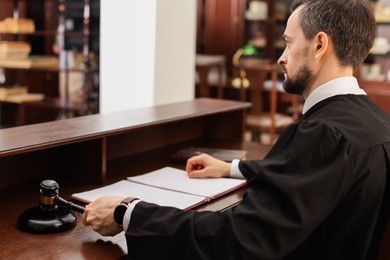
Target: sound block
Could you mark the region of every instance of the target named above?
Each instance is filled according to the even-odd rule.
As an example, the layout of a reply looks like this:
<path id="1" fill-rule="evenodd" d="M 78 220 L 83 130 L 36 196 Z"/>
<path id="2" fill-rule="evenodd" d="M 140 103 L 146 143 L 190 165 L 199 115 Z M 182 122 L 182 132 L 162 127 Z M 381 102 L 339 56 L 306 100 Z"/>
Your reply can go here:
<path id="1" fill-rule="evenodd" d="M 77 222 L 76 216 L 67 208 L 59 206 L 56 210 L 50 211 L 43 210 L 38 206 L 33 208 L 28 209 L 21 214 L 18 219 L 17 224 L 18 228 L 23 231 L 31 233 L 41 233 L 39 234 L 55 233 L 63 231 L 68 230 L 76 226 Z"/>

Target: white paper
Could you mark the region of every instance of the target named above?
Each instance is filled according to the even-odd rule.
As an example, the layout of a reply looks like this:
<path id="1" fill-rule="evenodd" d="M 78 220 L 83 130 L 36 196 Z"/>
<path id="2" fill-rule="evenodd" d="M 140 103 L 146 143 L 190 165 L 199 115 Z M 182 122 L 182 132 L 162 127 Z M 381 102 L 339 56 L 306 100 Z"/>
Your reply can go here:
<path id="1" fill-rule="evenodd" d="M 188 209 L 203 203 L 237 188 L 242 186 L 247 182 L 244 180 L 221 178 L 191 179 L 184 170 L 169 167 L 165 167 L 158 170 L 134 177 L 128 177 L 127 180 L 123 180 L 110 185 L 88 191 L 73 194 L 72 198 L 83 201 L 88 203 L 93 201 L 102 196 L 112 196 L 133 197 L 138 198 L 144 201 L 157 204 L 161 206 L 170 206 L 182 209 Z"/>
<path id="2" fill-rule="evenodd" d="M 128 180 L 135 182 L 166 189 L 171 190 L 179 191 L 185 193 L 203 196 L 209 198 L 213 198 L 218 195 L 242 185 L 243 185 L 247 182 L 245 180 L 225 178 L 207 178 L 199 179 L 189 178 L 186 171 L 170 167 L 166 167 L 141 175 L 132 177 L 128 177 Z"/>
<path id="3" fill-rule="evenodd" d="M 153 203 L 157 204 L 161 206 L 170 206 L 175 207 L 181 209 L 186 209 L 191 207 L 201 202 L 205 199 L 204 197 L 181 193 L 179 194 L 176 192 L 163 189 L 160 189 L 124 180 L 123 180 L 116 183 L 99 188 L 84 192 L 78 193 L 73 193 L 72 198 L 80 200 L 86 202 L 91 202 L 102 196 L 111 195 L 116 196 L 129 197 L 135 197 L 147 202 Z"/>

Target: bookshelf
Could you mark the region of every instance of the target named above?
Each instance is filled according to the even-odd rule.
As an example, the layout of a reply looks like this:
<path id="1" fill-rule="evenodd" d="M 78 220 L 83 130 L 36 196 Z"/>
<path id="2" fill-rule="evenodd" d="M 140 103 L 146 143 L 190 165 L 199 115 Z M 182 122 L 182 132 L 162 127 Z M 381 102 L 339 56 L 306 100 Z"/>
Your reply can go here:
<path id="1" fill-rule="evenodd" d="M 20 60 L 1 60 L 0 65 L 0 87 L 16 86 L 20 85 L 27 86 L 29 92 L 42 94 L 45 98 L 38 102 L 29 102 L 24 106 L 7 102 L 0 102 L 0 127 L 5 127 L 22 124 L 28 124 L 67 118 L 75 116 L 98 113 L 99 71 L 98 63 L 99 51 L 98 39 L 99 35 L 99 16 L 100 0 L 41 0 L 37 1 L 19 0 L 0 0 L 3 8 L 0 12 L 0 21 L 11 19 L 15 21 L 26 19 L 33 21 L 34 30 L 3 30 L 0 23 L 0 41 L 25 42 L 31 45 L 31 51 L 28 59 Z M 6 115 L 16 112 L 18 114 L 25 114 L 25 120 L 19 120 L 17 116 L 11 117 Z M 21 109 L 27 109 L 27 111 L 17 112 Z M 69 111 L 69 107 L 77 108 Z M 58 102 L 53 102 L 53 99 L 58 99 Z M 41 103 L 48 103 L 43 107 Z"/>
<path id="2" fill-rule="evenodd" d="M 358 79 L 361 86 L 373 100 L 376 103 L 387 112 L 390 113 L 390 42 L 390 2 L 387 0 L 373 0 L 373 2 L 377 24 L 377 37 L 374 42 L 374 45 L 369 55 L 358 71 L 357 74 Z"/>
<path id="3" fill-rule="evenodd" d="M 228 76 L 231 76 L 233 67 L 232 60 L 233 56 L 237 50 L 247 44 L 252 44 L 258 49 L 259 57 L 276 61 L 279 56 L 282 52 L 284 47 L 281 43 L 281 37 L 286 25 L 287 19 L 289 15 L 289 11 L 291 0 L 209 0 L 198 0 L 197 25 L 197 53 L 209 55 L 221 55 L 225 56 Z M 267 9 L 259 11 L 262 13 L 259 17 L 256 12 L 252 9 L 258 7 L 260 2 L 260 9 Z"/>

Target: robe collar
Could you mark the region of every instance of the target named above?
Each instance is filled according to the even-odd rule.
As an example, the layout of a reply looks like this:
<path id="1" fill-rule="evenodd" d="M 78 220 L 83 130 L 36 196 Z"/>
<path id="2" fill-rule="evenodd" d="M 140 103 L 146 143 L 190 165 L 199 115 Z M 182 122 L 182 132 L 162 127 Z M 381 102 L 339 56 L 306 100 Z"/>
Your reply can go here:
<path id="1" fill-rule="evenodd" d="M 355 95 L 367 95 L 365 91 L 360 88 L 356 78 L 352 76 L 348 76 L 346 77 L 342 77 L 331 80 L 322 85 L 314 90 L 307 98 L 304 104 L 302 113 L 304 114 L 312 107 L 319 102 L 330 97 L 338 95 L 354 94 Z"/>

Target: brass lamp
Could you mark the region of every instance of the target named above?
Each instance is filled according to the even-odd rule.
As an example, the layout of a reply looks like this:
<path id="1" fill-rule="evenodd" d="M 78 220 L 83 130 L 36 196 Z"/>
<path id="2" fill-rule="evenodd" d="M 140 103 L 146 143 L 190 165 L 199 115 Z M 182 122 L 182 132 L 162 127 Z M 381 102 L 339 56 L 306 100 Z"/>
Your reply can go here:
<path id="1" fill-rule="evenodd" d="M 239 59 L 243 56 L 248 57 L 252 57 L 257 55 L 257 50 L 254 46 L 250 45 L 246 45 L 241 48 L 238 49 L 233 56 L 232 61 L 233 65 L 240 68 L 239 69 L 239 76 L 234 78 L 231 83 L 233 87 L 238 88 L 245 87 L 243 88 L 248 88 L 250 85 L 250 83 L 247 77 L 246 78 L 246 73 L 244 69 L 239 67 L 238 64 L 239 64 Z"/>

